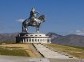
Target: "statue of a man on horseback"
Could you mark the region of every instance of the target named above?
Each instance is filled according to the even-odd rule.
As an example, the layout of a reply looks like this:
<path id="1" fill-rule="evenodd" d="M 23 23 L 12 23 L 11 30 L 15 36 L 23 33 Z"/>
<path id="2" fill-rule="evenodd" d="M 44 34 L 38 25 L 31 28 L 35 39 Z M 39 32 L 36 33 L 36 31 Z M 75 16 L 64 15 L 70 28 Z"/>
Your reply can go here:
<path id="1" fill-rule="evenodd" d="M 39 13 L 35 11 L 35 9 L 33 7 L 30 13 L 30 17 L 26 19 L 26 20 L 22 22 L 22 32 L 27 33 L 28 29 L 28 26 L 36 27 L 36 32 L 39 32 L 39 28 L 41 23 L 45 21 L 45 16 L 43 15 L 39 16 Z"/>

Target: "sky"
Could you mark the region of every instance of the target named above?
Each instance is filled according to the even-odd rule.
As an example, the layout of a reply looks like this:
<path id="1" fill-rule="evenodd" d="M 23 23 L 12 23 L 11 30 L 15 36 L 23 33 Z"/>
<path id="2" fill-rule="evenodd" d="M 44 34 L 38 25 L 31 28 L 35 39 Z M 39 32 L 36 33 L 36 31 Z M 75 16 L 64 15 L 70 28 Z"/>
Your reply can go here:
<path id="1" fill-rule="evenodd" d="M 23 22 L 20 22 L 28 18 L 29 16 L 29 14 L 33 6 L 36 10 L 36 11 L 40 13 L 40 14 L 44 14 L 46 18 L 46 21 L 45 22 L 41 24 L 40 28 L 40 32 L 44 33 L 53 32 L 59 34 L 67 35 L 68 34 L 74 34 L 72 33 L 84 35 L 84 0 L 0 0 L 0 33 L 10 33 L 21 32 L 21 23 Z M 33 27 L 29 27 L 29 32 L 34 32 L 35 30 L 35 28 Z"/>

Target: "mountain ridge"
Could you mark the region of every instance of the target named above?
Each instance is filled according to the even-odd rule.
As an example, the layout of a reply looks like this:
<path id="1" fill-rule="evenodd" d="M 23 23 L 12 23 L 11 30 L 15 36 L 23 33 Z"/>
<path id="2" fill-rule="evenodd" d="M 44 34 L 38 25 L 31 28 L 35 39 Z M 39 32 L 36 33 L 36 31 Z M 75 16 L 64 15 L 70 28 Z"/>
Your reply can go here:
<path id="1" fill-rule="evenodd" d="M 48 35 L 50 38 L 51 36 L 51 39 L 52 43 L 64 45 L 75 46 L 77 46 L 84 47 L 84 36 L 82 35 L 71 34 L 63 36 L 64 35 L 60 35 L 52 32 L 50 32 L 45 35 Z M 16 43 L 16 36 L 20 33 L 0 33 L 0 43 Z"/>
<path id="2" fill-rule="evenodd" d="M 83 35 L 71 34 L 63 36 L 61 34 L 59 37 L 59 34 L 56 34 L 56 37 L 55 35 L 53 39 L 53 37 L 52 37 L 54 34 L 51 33 L 51 36 L 50 34 L 49 32 L 47 35 L 49 34 L 49 35 L 51 38 L 52 43 L 61 44 L 63 45 L 76 46 L 84 47 L 84 36 Z"/>

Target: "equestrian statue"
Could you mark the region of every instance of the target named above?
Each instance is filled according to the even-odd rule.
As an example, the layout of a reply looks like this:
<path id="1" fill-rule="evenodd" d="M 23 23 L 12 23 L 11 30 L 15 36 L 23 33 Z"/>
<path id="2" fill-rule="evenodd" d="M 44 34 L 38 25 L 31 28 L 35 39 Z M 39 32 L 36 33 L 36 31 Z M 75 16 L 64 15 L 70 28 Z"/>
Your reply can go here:
<path id="1" fill-rule="evenodd" d="M 39 13 L 34 10 L 36 9 L 32 8 L 31 12 L 30 10 L 30 14 L 29 18 L 28 18 L 22 22 L 22 32 L 24 33 L 28 33 L 28 28 L 29 26 L 34 27 L 36 28 L 36 32 L 39 32 L 39 28 L 41 24 L 41 23 L 45 22 L 45 15 L 40 15 L 39 17 Z"/>

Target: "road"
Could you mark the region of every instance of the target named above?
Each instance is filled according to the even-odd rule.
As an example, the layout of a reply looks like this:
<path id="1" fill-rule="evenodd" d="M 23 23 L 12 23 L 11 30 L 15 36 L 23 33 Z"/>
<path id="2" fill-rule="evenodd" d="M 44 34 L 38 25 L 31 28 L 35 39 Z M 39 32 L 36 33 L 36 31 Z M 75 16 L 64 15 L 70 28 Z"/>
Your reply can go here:
<path id="1" fill-rule="evenodd" d="M 50 58 L 52 59 L 46 58 L 31 58 L 27 57 L 15 56 L 8 56 L 0 55 L 0 62 L 84 62 L 84 60 L 74 59 L 56 59 Z"/>
<path id="2" fill-rule="evenodd" d="M 35 48 L 36 46 L 37 51 L 38 51 L 46 58 L 50 58 L 63 59 L 77 59 L 74 57 L 70 57 L 59 53 L 49 49 L 50 48 L 46 48 L 44 45 L 40 44 L 34 44 Z"/>

